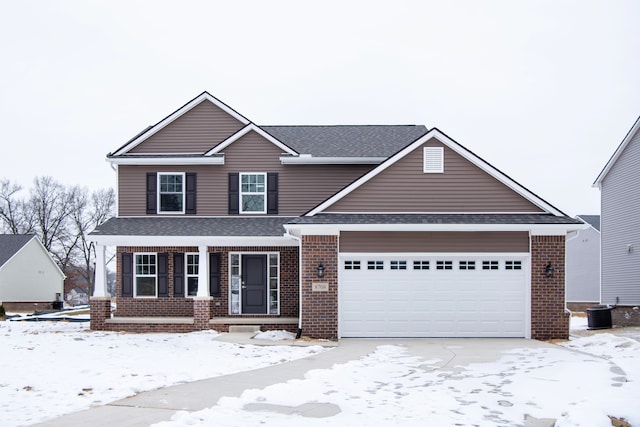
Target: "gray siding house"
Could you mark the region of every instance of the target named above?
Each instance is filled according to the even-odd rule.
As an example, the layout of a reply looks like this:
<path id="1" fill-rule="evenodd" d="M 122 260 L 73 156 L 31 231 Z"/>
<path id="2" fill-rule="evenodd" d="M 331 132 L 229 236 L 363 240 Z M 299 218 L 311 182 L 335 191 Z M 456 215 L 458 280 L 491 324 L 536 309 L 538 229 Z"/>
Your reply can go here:
<path id="1" fill-rule="evenodd" d="M 65 276 L 46 249 L 35 235 L 8 235 L 0 234 L 0 301 L 7 311 L 29 311 L 51 309 L 53 301 L 62 295 Z"/>
<path id="2" fill-rule="evenodd" d="M 640 325 L 640 148 L 640 117 L 624 138 L 595 181 L 594 186 L 599 188 L 601 193 L 601 302 L 618 306 L 613 313 L 614 324 L 624 325 Z"/>
<path id="3" fill-rule="evenodd" d="M 589 307 L 598 304 L 600 300 L 600 215 L 580 215 L 576 217 L 589 224 L 589 228 L 568 233 L 566 247 L 566 268 L 567 272 L 566 283 L 566 299 L 568 308 L 572 311 L 584 311 Z"/>

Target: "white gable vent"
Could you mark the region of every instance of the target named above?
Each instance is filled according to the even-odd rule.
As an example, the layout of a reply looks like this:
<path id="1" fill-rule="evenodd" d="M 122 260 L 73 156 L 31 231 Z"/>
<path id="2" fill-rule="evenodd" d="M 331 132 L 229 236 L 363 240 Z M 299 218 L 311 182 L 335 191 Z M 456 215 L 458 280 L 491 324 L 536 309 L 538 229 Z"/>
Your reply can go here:
<path id="1" fill-rule="evenodd" d="M 424 173 L 444 173 L 444 147 L 424 147 L 423 162 L 423 169 Z"/>

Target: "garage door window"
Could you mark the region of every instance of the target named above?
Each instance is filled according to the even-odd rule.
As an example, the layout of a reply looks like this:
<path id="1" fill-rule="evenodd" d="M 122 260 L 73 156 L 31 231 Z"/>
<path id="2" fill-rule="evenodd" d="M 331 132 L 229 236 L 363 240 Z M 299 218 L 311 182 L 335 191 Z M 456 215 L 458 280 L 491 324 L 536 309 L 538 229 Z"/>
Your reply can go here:
<path id="1" fill-rule="evenodd" d="M 475 261 L 459 261 L 459 269 L 462 270 L 475 270 Z"/>
<path id="2" fill-rule="evenodd" d="M 361 268 L 361 263 L 362 262 L 358 261 L 347 260 L 346 262 L 345 260 L 344 266 L 345 270 L 360 270 Z"/>
<path id="3" fill-rule="evenodd" d="M 436 261 L 436 269 L 439 270 L 452 270 L 453 268 L 453 262 L 451 261 Z"/>
<path id="4" fill-rule="evenodd" d="M 482 265 L 482 269 L 485 270 L 498 270 L 499 268 L 499 262 L 497 261 L 492 261 L 483 261 Z"/>
<path id="5" fill-rule="evenodd" d="M 369 261 L 368 260 L 367 265 L 368 270 L 382 270 L 384 267 L 384 262 L 382 261 Z"/>
<path id="6" fill-rule="evenodd" d="M 391 271 L 392 270 L 406 270 L 407 268 L 407 262 L 405 261 L 396 261 L 392 260 L 390 264 Z"/>
<path id="7" fill-rule="evenodd" d="M 522 268 L 522 261 L 513 261 L 507 260 L 509 261 L 505 261 L 505 269 L 508 270 L 521 270 Z"/>
<path id="8" fill-rule="evenodd" d="M 416 270 L 429 270 L 429 261 L 423 260 L 413 261 L 413 269 Z"/>

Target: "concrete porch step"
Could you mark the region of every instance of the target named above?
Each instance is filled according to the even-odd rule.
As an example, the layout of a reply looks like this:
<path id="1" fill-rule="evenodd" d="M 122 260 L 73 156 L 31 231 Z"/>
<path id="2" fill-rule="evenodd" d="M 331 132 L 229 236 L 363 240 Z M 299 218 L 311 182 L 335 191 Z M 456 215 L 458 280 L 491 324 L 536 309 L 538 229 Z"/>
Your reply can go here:
<path id="1" fill-rule="evenodd" d="M 229 333 L 256 333 L 261 331 L 259 325 L 230 325 L 229 328 Z"/>

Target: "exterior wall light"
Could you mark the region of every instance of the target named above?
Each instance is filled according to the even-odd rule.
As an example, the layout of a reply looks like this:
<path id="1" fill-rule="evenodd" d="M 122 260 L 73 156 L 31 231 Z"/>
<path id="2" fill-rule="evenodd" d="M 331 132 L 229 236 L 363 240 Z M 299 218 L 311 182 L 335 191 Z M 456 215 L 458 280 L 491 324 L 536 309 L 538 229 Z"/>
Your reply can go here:
<path id="1" fill-rule="evenodd" d="M 320 278 L 324 277 L 324 276 L 325 269 L 322 262 L 317 266 L 316 271 L 317 269 L 317 277 Z"/>
<path id="2" fill-rule="evenodd" d="M 555 271 L 554 267 L 552 266 L 550 262 L 548 262 L 545 268 L 545 274 L 547 278 L 552 278 Z"/>

